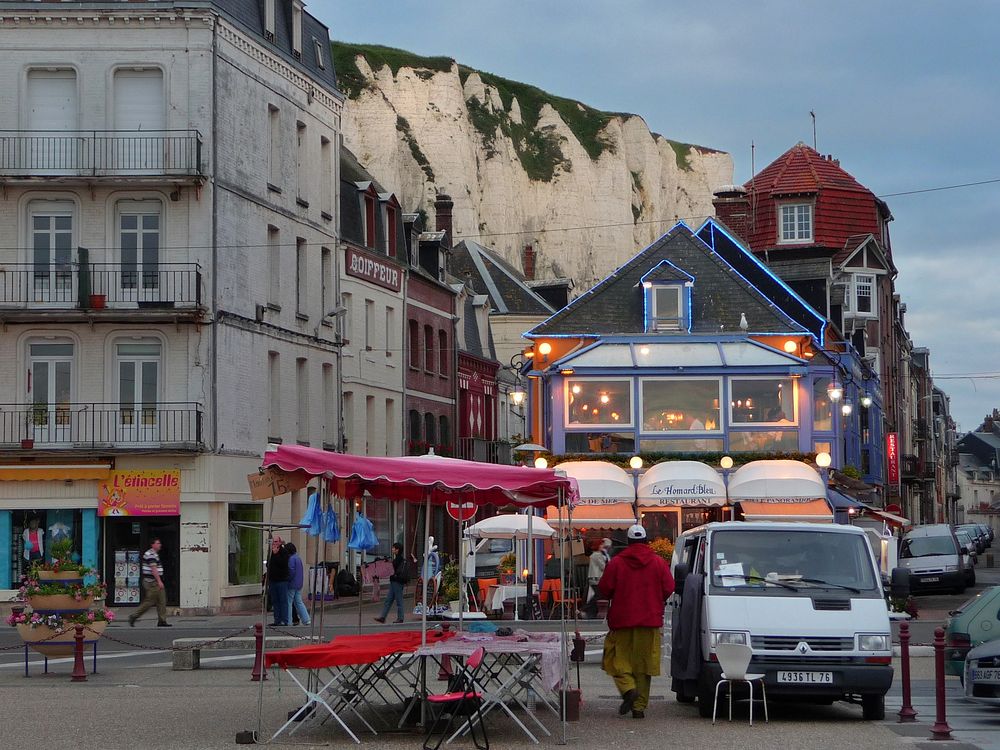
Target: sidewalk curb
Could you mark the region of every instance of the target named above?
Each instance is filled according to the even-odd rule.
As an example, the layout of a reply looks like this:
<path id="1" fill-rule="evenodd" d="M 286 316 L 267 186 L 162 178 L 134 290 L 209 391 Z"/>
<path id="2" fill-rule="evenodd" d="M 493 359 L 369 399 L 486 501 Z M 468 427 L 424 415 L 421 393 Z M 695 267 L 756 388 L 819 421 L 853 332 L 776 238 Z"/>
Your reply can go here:
<path id="1" fill-rule="evenodd" d="M 916 645 L 917 646 L 911 645 L 909 649 L 909 653 L 911 657 L 929 657 L 934 655 L 934 646 Z M 893 656 L 897 657 L 901 656 L 900 646 L 894 644 L 893 649 Z"/>

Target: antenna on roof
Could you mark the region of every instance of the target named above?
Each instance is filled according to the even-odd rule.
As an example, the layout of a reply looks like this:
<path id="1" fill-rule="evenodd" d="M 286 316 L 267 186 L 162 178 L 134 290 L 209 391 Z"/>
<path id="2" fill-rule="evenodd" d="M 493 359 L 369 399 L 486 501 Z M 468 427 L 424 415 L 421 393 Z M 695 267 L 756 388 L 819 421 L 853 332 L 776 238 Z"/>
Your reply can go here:
<path id="1" fill-rule="evenodd" d="M 812 119 L 813 135 L 813 146 L 814 150 L 818 150 L 817 146 L 816 123 L 816 116 L 814 111 L 811 109 L 809 113 Z"/>

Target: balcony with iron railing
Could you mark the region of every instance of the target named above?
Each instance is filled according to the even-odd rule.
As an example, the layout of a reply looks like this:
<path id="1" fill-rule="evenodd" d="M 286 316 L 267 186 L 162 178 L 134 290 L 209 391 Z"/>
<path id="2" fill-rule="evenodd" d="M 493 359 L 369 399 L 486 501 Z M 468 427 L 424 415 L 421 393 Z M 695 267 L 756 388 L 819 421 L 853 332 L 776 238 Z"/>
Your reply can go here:
<path id="1" fill-rule="evenodd" d="M 66 131 L 0 130 L 0 179 L 7 181 L 23 181 L 32 182 L 85 180 L 86 182 L 132 180 L 151 182 L 191 183 L 203 181 L 201 136 L 197 130 L 123 131 Z"/>
<path id="2" fill-rule="evenodd" d="M 63 402 L 65 403 L 0 404 L 0 451 L 88 450 L 133 451 L 200 451 L 203 447 L 202 425 L 203 409 L 196 403 L 158 403 L 149 405 Z"/>
<path id="3" fill-rule="evenodd" d="M 114 263 L 57 262 L 0 264 L 0 320 L 88 318 L 99 317 L 105 320 L 143 320 L 197 318 L 204 314 L 201 268 L 195 263 L 124 262 Z"/>
<path id="4" fill-rule="evenodd" d="M 513 463 L 512 445 L 508 442 L 471 437 L 458 438 L 457 453 L 458 458 L 486 463 L 509 465 Z"/>

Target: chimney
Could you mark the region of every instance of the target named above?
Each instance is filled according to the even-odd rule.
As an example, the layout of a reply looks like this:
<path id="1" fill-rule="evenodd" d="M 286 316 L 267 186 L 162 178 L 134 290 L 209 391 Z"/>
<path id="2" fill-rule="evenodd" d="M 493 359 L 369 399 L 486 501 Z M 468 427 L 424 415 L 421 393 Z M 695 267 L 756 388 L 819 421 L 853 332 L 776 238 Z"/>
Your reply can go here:
<path id="1" fill-rule="evenodd" d="M 535 267 L 536 255 L 532 245 L 525 245 L 523 250 L 522 261 L 523 272 L 526 280 L 530 281 L 535 279 Z"/>
<path id="2" fill-rule="evenodd" d="M 713 203 L 716 213 L 716 217 L 732 230 L 741 241 L 746 242 L 749 233 L 750 221 L 750 202 L 746 191 L 742 186 L 732 185 L 726 185 L 717 190 L 714 194 Z"/>
<path id="3" fill-rule="evenodd" d="M 453 231 L 452 220 L 453 202 L 449 195 L 440 192 L 436 197 L 434 205 L 435 211 L 436 230 L 446 232 L 448 237 L 448 242 L 451 243 Z"/>

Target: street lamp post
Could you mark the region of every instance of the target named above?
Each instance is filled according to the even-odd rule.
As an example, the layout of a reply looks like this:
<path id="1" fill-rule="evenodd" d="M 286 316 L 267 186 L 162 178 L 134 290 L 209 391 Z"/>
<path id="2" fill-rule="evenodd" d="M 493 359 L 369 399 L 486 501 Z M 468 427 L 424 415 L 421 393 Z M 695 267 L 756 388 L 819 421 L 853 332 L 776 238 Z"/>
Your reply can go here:
<path id="1" fill-rule="evenodd" d="M 720 462 L 726 495 L 726 504 L 729 508 L 730 514 L 730 520 L 735 520 L 735 509 L 730 502 L 728 491 L 728 486 L 729 476 L 734 465 L 734 460 L 729 455 L 721 457 Z"/>
<path id="2" fill-rule="evenodd" d="M 638 509 L 638 488 L 640 472 L 643 466 L 643 460 L 640 456 L 636 455 L 629 458 L 629 464 L 633 480 L 634 498 L 633 509 L 636 520 L 636 524 L 640 522 L 640 517 Z"/>

